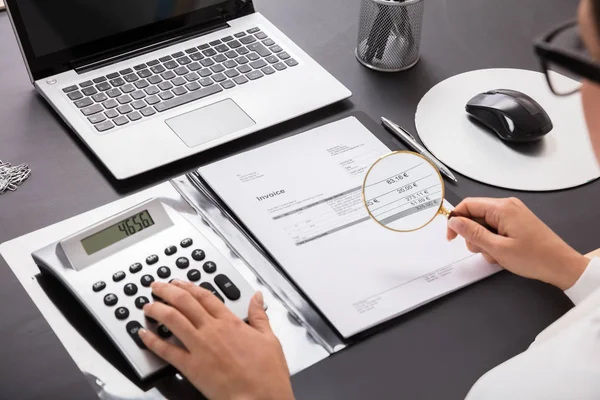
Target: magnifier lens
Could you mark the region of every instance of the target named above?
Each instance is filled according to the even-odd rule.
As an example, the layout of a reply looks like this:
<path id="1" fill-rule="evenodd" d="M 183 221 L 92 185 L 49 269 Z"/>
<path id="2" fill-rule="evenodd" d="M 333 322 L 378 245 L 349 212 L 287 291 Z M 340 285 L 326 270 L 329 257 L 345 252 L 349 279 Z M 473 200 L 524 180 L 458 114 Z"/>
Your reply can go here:
<path id="1" fill-rule="evenodd" d="M 394 152 L 378 160 L 368 172 L 364 182 L 363 193 L 366 206 L 372 218 L 382 225 L 392 230 L 403 232 L 413 231 L 423 227 L 434 219 L 442 207 L 444 195 L 444 185 L 442 177 L 434 165 L 416 153 L 408 152 Z"/>

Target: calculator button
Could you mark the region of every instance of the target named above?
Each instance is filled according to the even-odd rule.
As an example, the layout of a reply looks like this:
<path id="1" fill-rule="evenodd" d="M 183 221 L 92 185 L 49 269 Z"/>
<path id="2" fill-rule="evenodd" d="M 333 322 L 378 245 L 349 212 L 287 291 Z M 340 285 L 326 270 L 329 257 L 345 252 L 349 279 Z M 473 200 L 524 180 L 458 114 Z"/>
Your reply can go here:
<path id="1" fill-rule="evenodd" d="M 115 294 L 109 293 L 111 294 L 107 294 L 104 298 L 104 304 L 108 306 L 112 306 L 118 303 L 118 298 Z"/>
<path id="2" fill-rule="evenodd" d="M 126 275 L 125 276 L 125 272 L 121 271 L 119 271 L 113 275 L 113 280 L 114 282 L 118 282 L 124 279 Z"/>
<path id="3" fill-rule="evenodd" d="M 127 319 L 129 315 L 129 312 L 127 308 L 123 307 L 120 307 L 115 310 L 115 315 L 117 319 L 122 320 Z"/>
<path id="4" fill-rule="evenodd" d="M 170 337 L 172 334 L 170 330 L 164 325 L 160 325 L 157 330 L 157 332 L 160 337 L 165 339 Z"/>
<path id="5" fill-rule="evenodd" d="M 129 271 L 132 273 L 136 273 L 142 270 L 142 264 L 140 263 L 135 263 L 129 267 Z"/>
<path id="6" fill-rule="evenodd" d="M 199 280 L 201 276 L 200 271 L 196 270 L 197 269 L 193 269 L 189 271 L 188 270 L 187 277 L 190 281 L 195 282 Z"/>
<path id="7" fill-rule="evenodd" d="M 146 349 L 146 347 L 141 339 L 139 335 L 139 330 L 143 328 L 141 324 L 139 322 L 135 321 L 131 321 L 127 323 L 126 327 L 127 331 L 131 337 L 138 346 L 139 347 L 143 349 Z"/>
<path id="8" fill-rule="evenodd" d="M 135 299 L 135 306 L 139 309 L 143 309 L 144 305 L 149 303 L 149 299 L 148 298 L 144 296 L 141 296 Z"/>
<path id="9" fill-rule="evenodd" d="M 157 255 L 152 255 L 147 257 L 146 262 L 148 265 L 152 265 L 158 262 L 159 258 Z"/>
<path id="10" fill-rule="evenodd" d="M 143 275 L 140 281 L 143 287 L 149 287 L 154 281 L 154 280 L 153 276 L 149 275 Z"/>
<path id="11" fill-rule="evenodd" d="M 100 282 L 96 282 L 93 286 L 93 291 L 95 292 L 99 292 L 103 290 L 106 286 L 106 283 L 103 281 L 98 281 Z"/>
<path id="12" fill-rule="evenodd" d="M 163 266 L 159 268 L 158 267 L 157 274 L 159 277 L 164 279 L 169 277 L 171 274 L 171 272 L 169 268 L 165 266 Z"/>
<path id="13" fill-rule="evenodd" d="M 199 285 L 199 286 L 211 292 L 219 299 L 223 302 L 224 302 L 224 300 L 222 296 L 218 293 L 214 287 L 214 286 L 207 282 L 204 282 Z"/>
<path id="14" fill-rule="evenodd" d="M 129 283 L 124 286 L 124 293 L 129 296 L 131 296 L 135 295 L 138 291 L 138 289 L 136 285 L 132 283 Z"/>
<path id="15" fill-rule="evenodd" d="M 215 277 L 215 282 L 228 299 L 233 300 L 237 300 L 240 298 L 241 294 L 239 290 L 227 276 L 222 274 Z"/>
<path id="16" fill-rule="evenodd" d="M 206 256 L 204 251 L 199 249 L 197 249 L 192 252 L 192 258 L 196 261 L 200 261 L 204 260 Z"/>
<path id="17" fill-rule="evenodd" d="M 176 266 L 180 269 L 184 269 L 189 267 L 189 260 L 185 257 L 181 257 L 176 260 Z"/>
<path id="18" fill-rule="evenodd" d="M 177 247 L 175 246 L 170 246 L 166 248 L 164 252 L 165 254 L 165 255 L 169 256 L 175 254 L 177 251 Z"/>
<path id="19" fill-rule="evenodd" d="M 213 261 L 209 261 L 205 263 L 204 262 L 203 268 L 206 273 L 214 273 L 216 270 L 216 263 L 212 262 Z"/>
<path id="20" fill-rule="evenodd" d="M 180 244 L 181 246 L 181 247 L 185 248 L 189 247 L 193 244 L 193 240 L 190 238 L 185 238 L 187 239 L 183 239 Z"/>

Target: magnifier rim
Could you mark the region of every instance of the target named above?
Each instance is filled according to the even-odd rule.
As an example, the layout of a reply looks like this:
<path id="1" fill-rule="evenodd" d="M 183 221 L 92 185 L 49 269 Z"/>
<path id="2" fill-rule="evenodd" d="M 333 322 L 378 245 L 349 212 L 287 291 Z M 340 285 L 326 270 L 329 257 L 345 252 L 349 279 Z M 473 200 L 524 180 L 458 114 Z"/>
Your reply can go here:
<path id="1" fill-rule="evenodd" d="M 363 203 L 371 219 L 381 226 L 394 232 L 405 233 L 413 232 L 423 228 L 429 224 L 440 214 L 442 214 L 442 209 L 445 209 L 443 204 L 445 197 L 445 183 L 439 170 L 429 159 L 418 153 L 407 150 L 396 150 L 398 151 L 393 151 L 378 158 L 370 167 L 365 176 L 362 187 L 362 195 Z M 407 154 L 414 155 L 422 159 L 432 166 L 438 175 L 442 188 L 442 200 L 438 209 L 431 219 L 430 219 L 422 225 L 412 230 L 400 230 L 391 228 L 383 224 L 373 216 L 367 204 L 365 192 L 367 181 L 372 169 L 381 161 L 391 156 L 399 154 Z"/>

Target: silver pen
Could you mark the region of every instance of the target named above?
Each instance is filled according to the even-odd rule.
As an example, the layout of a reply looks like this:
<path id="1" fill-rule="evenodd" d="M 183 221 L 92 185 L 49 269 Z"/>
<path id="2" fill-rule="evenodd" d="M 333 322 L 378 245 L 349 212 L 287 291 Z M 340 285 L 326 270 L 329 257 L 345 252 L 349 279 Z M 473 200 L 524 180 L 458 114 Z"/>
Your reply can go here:
<path id="1" fill-rule="evenodd" d="M 430 161 L 438 168 L 441 173 L 454 182 L 458 181 L 448 168 L 420 144 L 417 141 L 411 134 L 401 127 L 385 117 L 381 117 L 382 124 L 391 132 L 414 151 L 419 153 Z"/>

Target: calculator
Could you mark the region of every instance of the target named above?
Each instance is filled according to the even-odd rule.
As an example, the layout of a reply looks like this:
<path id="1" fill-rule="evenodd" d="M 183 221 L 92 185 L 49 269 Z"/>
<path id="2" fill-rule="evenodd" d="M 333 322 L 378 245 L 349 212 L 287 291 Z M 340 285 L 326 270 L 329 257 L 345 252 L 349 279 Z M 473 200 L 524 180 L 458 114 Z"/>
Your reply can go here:
<path id="1" fill-rule="evenodd" d="M 165 362 L 146 349 L 137 332 L 143 327 L 169 341 L 182 346 L 167 327 L 145 317 L 142 309 L 145 304 L 162 299 L 153 296 L 150 286 L 154 281 L 169 282 L 174 279 L 192 282 L 210 291 L 236 315 L 243 320 L 247 320 L 249 303 L 255 291 L 231 264 L 183 215 L 159 199 L 153 198 L 102 221 L 33 253 L 33 258 L 40 269 L 53 275 L 73 294 L 104 330 L 141 379 L 145 379 L 168 366 Z"/>

